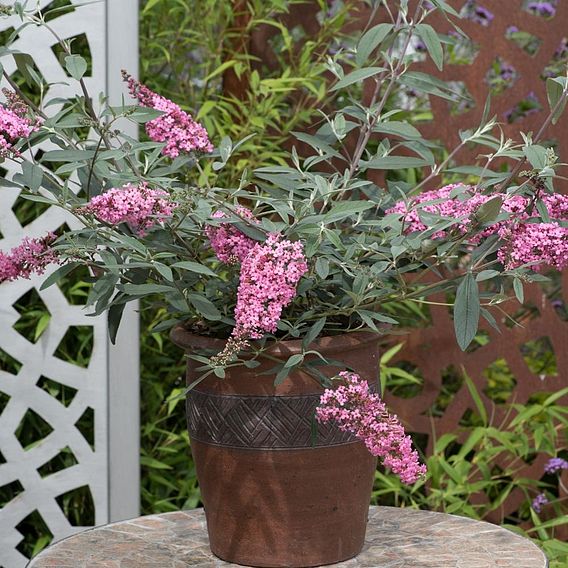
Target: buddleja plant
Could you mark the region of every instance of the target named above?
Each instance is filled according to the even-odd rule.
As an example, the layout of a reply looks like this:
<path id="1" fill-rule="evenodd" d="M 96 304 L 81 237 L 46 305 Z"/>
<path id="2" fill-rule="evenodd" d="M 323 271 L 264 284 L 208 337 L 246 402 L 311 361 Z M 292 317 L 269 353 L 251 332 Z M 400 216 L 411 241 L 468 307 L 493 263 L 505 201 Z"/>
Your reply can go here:
<path id="1" fill-rule="evenodd" d="M 204 375 L 224 376 L 225 367 L 242 364 L 240 352 L 261 353 L 267 342 L 301 338 L 306 353 L 294 355 L 275 369 L 277 383 L 300 366 L 328 385 L 314 358 L 304 359 L 316 337 L 397 325 L 398 302 L 426 302 L 429 295 L 445 293 L 453 308 L 457 341 L 464 350 L 475 336 L 480 317 L 497 326 L 493 313 L 509 298 L 509 283 L 520 301 L 524 282 L 542 281 L 541 268 L 563 269 L 568 263 L 568 199 L 553 192 L 558 162 L 553 150 L 539 144 L 548 125 L 559 119 L 568 95 L 567 77 L 547 79 L 550 113 L 537 134 L 519 134 L 519 140 L 505 139 L 487 104 L 480 126 L 460 132 L 460 144 L 448 153 L 402 118 L 408 112 L 395 106 L 401 86 L 453 101 L 457 96 L 448 83 L 412 69 L 414 44 L 420 40 L 437 67 L 442 68 L 443 48 L 440 36 L 427 22 L 432 12 L 441 11 L 453 22 L 460 16 L 444 0 L 416 1 L 411 12 L 407 1 L 374 1 L 372 19 L 380 9 L 387 21 L 368 28 L 349 49 L 328 57 L 331 90 L 342 92 L 346 104 L 340 110 L 325 112 L 312 133 L 297 133 L 297 138 L 312 151 L 291 150 L 288 164 L 243 173 L 232 187 L 217 187 L 214 177 L 203 175 L 203 164 L 210 160 L 214 172 L 220 172 L 244 141 L 210 140 L 205 129 L 180 107 L 123 73 L 131 99 L 119 106 L 110 105 L 104 94 L 94 99 L 85 87 L 86 60 L 73 52 L 73 45 L 57 37 L 42 13 L 19 1 L 1 11 L 20 16 L 23 26 L 45 26 L 61 44 L 64 65 L 82 93 L 74 98 L 31 101 L 8 75 L 7 103 L 0 110 L 0 142 L 3 158 L 17 163 L 22 171 L 7 183 L 21 188 L 23 197 L 65 209 L 80 222 L 81 228 L 22 242 L 21 246 L 0 255 L 0 282 L 42 272 L 51 262 L 62 265 L 45 280 L 44 287 L 86 264 L 96 276 L 87 302 L 94 315 L 108 312 L 110 336 L 114 339 L 126 303 L 151 295 L 166 303 L 171 317 L 160 329 L 182 322 L 195 333 L 228 339 L 225 351 L 198 356 Z M 435 184 L 455 166 L 454 157 L 464 146 L 480 146 L 480 162 L 458 170 L 468 175 L 440 189 Z M 5 47 L 1 56 L 14 57 L 28 81 L 45 93 L 48 87 L 34 71 L 30 58 Z M 144 125 L 148 140 L 138 142 L 120 129 L 125 120 Z M 389 180 L 380 188 L 367 175 L 370 170 L 385 170 Z M 356 96 L 364 80 L 374 85 L 367 105 Z M 404 181 L 410 167 L 424 172 L 418 184 Z M 48 140 L 52 148 L 37 158 L 33 148 Z M 514 166 L 508 173 L 497 167 L 505 158 Z"/>

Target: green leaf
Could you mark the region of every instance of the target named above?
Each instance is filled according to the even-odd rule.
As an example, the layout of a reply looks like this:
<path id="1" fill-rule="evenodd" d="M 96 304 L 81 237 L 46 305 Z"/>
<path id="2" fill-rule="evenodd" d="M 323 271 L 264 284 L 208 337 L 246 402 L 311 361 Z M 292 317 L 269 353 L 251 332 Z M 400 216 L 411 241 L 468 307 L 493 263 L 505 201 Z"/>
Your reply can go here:
<path id="1" fill-rule="evenodd" d="M 431 0 L 434 5 L 439 9 L 452 15 L 459 18 L 460 17 L 458 12 L 444 0 Z"/>
<path id="2" fill-rule="evenodd" d="M 32 87 L 42 84 L 37 82 L 37 74 L 33 72 L 34 64 L 33 58 L 29 54 L 25 53 L 14 53 L 13 57 L 19 72 L 24 78 L 27 84 Z"/>
<path id="3" fill-rule="evenodd" d="M 87 70 L 88 65 L 85 59 L 79 55 L 70 55 L 65 57 L 65 67 L 69 73 L 74 79 L 79 80 L 83 77 Z"/>
<path id="4" fill-rule="evenodd" d="M 418 24 L 416 27 L 416 31 L 423 41 L 433 61 L 438 69 L 442 71 L 443 65 L 443 48 L 437 33 L 436 32 L 433 27 L 427 24 Z"/>
<path id="5" fill-rule="evenodd" d="M 22 173 L 24 185 L 29 188 L 32 192 L 36 192 L 41 186 L 43 178 L 43 173 L 42 169 L 38 166 L 30 162 L 24 161 L 22 164 Z"/>
<path id="6" fill-rule="evenodd" d="M 288 359 L 285 363 L 285 367 L 289 367 L 287 368 L 293 367 L 301 363 L 304 359 L 304 355 L 299 353 L 291 356 Z"/>
<path id="7" fill-rule="evenodd" d="M 343 201 L 334 204 L 328 213 L 324 214 L 324 222 L 326 224 L 342 220 L 350 216 L 357 214 L 373 207 L 375 207 L 375 204 L 369 201 Z"/>
<path id="8" fill-rule="evenodd" d="M 321 279 L 325 280 L 329 274 L 329 262 L 327 258 L 321 257 L 317 259 L 315 266 L 316 272 Z"/>
<path id="9" fill-rule="evenodd" d="M 172 265 L 172 268 L 176 268 L 190 271 L 195 273 L 202 274 L 214 277 L 218 277 L 217 274 L 207 267 L 199 263 L 191 261 L 181 261 L 183 262 L 178 262 Z"/>
<path id="10" fill-rule="evenodd" d="M 143 243 L 135 238 L 128 235 L 118 234 L 115 237 L 129 248 L 138 252 L 144 255 L 147 253 L 147 250 Z"/>
<path id="11" fill-rule="evenodd" d="M 292 133 L 299 141 L 307 143 L 321 155 L 326 154 L 339 158 L 343 157 L 333 147 L 324 140 L 316 136 L 305 133 L 293 131 Z"/>
<path id="12" fill-rule="evenodd" d="M 116 340 L 120 325 L 122 317 L 126 305 L 127 304 L 123 303 L 111 305 L 108 311 L 107 321 L 107 325 L 109 337 L 110 340 L 113 345 L 116 344 Z"/>
<path id="13" fill-rule="evenodd" d="M 479 294 L 477 284 L 471 273 L 468 273 L 461 282 L 457 290 L 454 308 L 454 327 L 457 340 L 460 347 L 464 351 L 476 335 L 479 323 L 480 309 Z"/>
<path id="14" fill-rule="evenodd" d="M 193 293 L 189 295 L 189 299 L 190 303 L 194 306 L 196 310 L 206 318 L 212 321 L 216 321 L 222 319 L 222 315 L 212 302 L 200 294 Z"/>
<path id="15" fill-rule="evenodd" d="M 348 74 L 336 83 L 330 90 L 335 91 L 353 84 L 358 83 L 381 72 L 385 70 L 384 68 L 380 67 L 362 67 L 364 68 L 357 69 Z"/>
<path id="16" fill-rule="evenodd" d="M 128 114 L 128 118 L 133 121 L 137 123 L 145 123 L 155 119 L 164 114 L 165 112 L 154 109 L 142 107 L 138 107 L 133 113 Z"/>
<path id="17" fill-rule="evenodd" d="M 77 262 L 72 262 L 62 266 L 57 269 L 46 278 L 40 286 L 40 290 L 44 290 L 57 282 L 62 278 L 68 274 L 81 264 Z"/>
<path id="18" fill-rule="evenodd" d="M 394 170 L 399 170 L 403 169 L 424 167 L 430 165 L 430 162 L 421 158 L 405 156 L 385 156 L 381 157 L 373 158 L 364 164 L 366 168 L 371 169 Z"/>
<path id="19" fill-rule="evenodd" d="M 40 195 L 32 194 L 20 194 L 20 198 L 35 202 L 44 203 L 51 205 L 57 205 L 57 202 L 51 199 L 44 197 Z"/>
<path id="20" fill-rule="evenodd" d="M 418 139 L 423 138 L 421 134 L 415 127 L 408 123 L 399 121 L 390 121 L 388 122 L 380 122 L 373 127 L 373 132 L 388 134 L 398 136 L 405 139 Z"/>
<path id="21" fill-rule="evenodd" d="M 495 270 L 484 270 L 479 273 L 478 273 L 476 277 L 476 281 L 479 282 L 485 281 L 496 277 L 500 275 L 500 272 L 499 272 Z"/>
<path id="22" fill-rule="evenodd" d="M 173 273 L 170 267 L 161 263 L 155 261 L 154 266 L 155 270 L 163 277 L 169 282 L 173 282 L 174 278 L 173 277 Z"/>
<path id="23" fill-rule="evenodd" d="M 487 411 L 480 396 L 474 383 L 465 370 L 462 366 L 462 370 L 466 385 L 475 404 L 477 410 L 484 424 L 484 425 L 488 425 L 488 418 Z"/>
<path id="24" fill-rule="evenodd" d="M 540 170 L 544 169 L 547 164 L 547 153 L 546 148 L 538 145 L 523 146 L 523 151 L 527 159 L 535 169 Z"/>
<path id="25" fill-rule="evenodd" d="M 486 224 L 494 222 L 498 216 L 501 210 L 503 203 L 503 198 L 500 196 L 496 196 L 483 203 L 475 212 L 475 218 L 478 222 L 482 224 Z"/>
<path id="26" fill-rule="evenodd" d="M 147 456 L 140 456 L 140 464 L 145 467 L 156 469 L 164 470 L 172 469 L 172 466 L 168 464 Z"/>
<path id="27" fill-rule="evenodd" d="M 291 369 L 292 368 L 288 367 L 284 366 L 276 375 L 274 382 L 274 385 L 277 386 L 281 384 L 285 381 L 288 376 Z"/>
<path id="28" fill-rule="evenodd" d="M 385 39 L 393 28 L 393 24 L 387 23 L 381 23 L 373 27 L 363 34 L 358 43 L 356 53 L 356 64 L 361 67 L 367 60 L 370 55 Z"/>
<path id="29" fill-rule="evenodd" d="M 130 295 L 141 295 L 158 294 L 170 292 L 176 289 L 174 287 L 158 284 L 133 284 L 127 283 L 122 286 L 123 291 Z"/>
<path id="30" fill-rule="evenodd" d="M 416 71 L 409 71 L 399 77 L 400 83 L 417 90 L 426 93 L 451 101 L 455 101 L 457 99 L 464 99 L 466 98 L 457 91 L 453 90 L 452 86 L 428 74 Z"/>
<path id="31" fill-rule="evenodd" d="M 558 103 L 563 96 L 564 92 L 567 87 L 567 81 L 566 77 L 557 77 L 553 78 L 548 78 L 546 82 L 547 97 L 551 111 L 555 108 Z M 565 109 L 567 100 L 565 96 L 564 99 L 557 110 L 553 113 L 552 122 L 555 125 Z"/>
<path id="32" fill-rule="evenodd" d="M 47 152 L 42 156 L 41 161 L 68 162 L 82 161 L 92 159 L 95 154 L 94 150 L 81 150 L 67 149 L 65 150 L 56 150 Z"/>
<path id="33" fill-rule="evenodd" d="M 524 293 L 522 281 L 518 278 L 513 279 L 513 287 L 515 295 L 520 304 L 524 304 Z"/>
<path id="34" fill-rule="evenodd" d="M 326 316 L 318 320 L 314 323 L 306 334 L 304 338 L 302 344 L 304 350 L 318 337 L 325 325 L 326 321 Z"/>

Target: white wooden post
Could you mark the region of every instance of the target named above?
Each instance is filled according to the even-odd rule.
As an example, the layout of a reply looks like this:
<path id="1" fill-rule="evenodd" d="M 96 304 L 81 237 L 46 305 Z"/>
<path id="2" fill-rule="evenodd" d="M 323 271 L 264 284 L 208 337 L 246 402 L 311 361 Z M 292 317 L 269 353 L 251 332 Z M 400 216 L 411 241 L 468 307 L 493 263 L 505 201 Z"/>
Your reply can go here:
<path id="1" fill-rule="evenodd" d="M 79 487 L 87 486 L 95 504 L 95 525 L 135 516 L 139 513 L 139 359 L 137 314 L 132 308 L 126 312 L 117 346 L 111 347 L 107 338 L 106 317 L 90 318 L 81 306 L 70 305 L 57 285 L 39 292 L 43 277 L 0 284 L 0 349 L 22 364 L 18 372 L 0 372 L 0 402 L 10 397 L 0 417 L 0 488 L 12 484 L 21 484 L 21 492 L 0 510 L 0 567 L 21 568 L 28 561 L 16 548 L 24 537 L 15 527 L 36 510 L 57 541 L 84 528 L 72 526 L 57 503 L 57 497 Z M 89 90 L 96 98 L 101 91 L 108 92 L 112 100 L 119 103 L 123 90 L 119 70 L 124 67 L 136 75 L 138 47 L 138 2 L 134 0 L 109 0 L 84 4 L 81 0 L 71 0 L 75 11 L 55 17 L 49 24 L 64 39 L 86 34 L 92 58 L 92 75 L 85 78 Z M 24 236 L 39 237 L 65 223 L 74 228 L 77 223 L 59 209 L 51 208 L 23 228 L 12 209 L 20 193 L 17 188 L 0 187 L 0 250 L 6 250 L 18 244 Z M 47 97 L 68 96 L 76 92 L 76 83 L 69 78 L 52 49 L 56 41 L 45 29 L 29 26 L 21 32 L 13 47 L 31 54 L 40 72 L 52 84 Z M 24 295 L 34 287 L 52 316 L 48 328 L 36 343 L 28 341 L 12 327 L 20 316 L 13 306 Z M 72 326 L 93 326 L 94 344 L 88 368 L 81 368 L 54 355 L 64 335 Z M 27 450 L 18 442 L 15 432 L 29 410 L 39 415 L 54 430 L 37 444 Z M 77 393 L 67 408 L 38 385 L 41 376 L 76 389 Z M 42 478 L 38 470 L 65 448 L 70 448 L 78 464 Z M 75 425 L 89 408 L 94 412 L 94 449 Z M 0 19 L 0 32 L 19 25 L 19 20 L 14 17 Z M 13 59 L 7 57 L 1 60 L 8 75 L 16 71 Z M 17 170 L 6 161 L 3 165 L 9 179 Z M 43 151 L 55 148 L 49 141 L 40 145 Z M 38 0 L 42 9 L 48 7 L 52 0 Z M 50 112 L 59 110 L 55 104 Z"/>

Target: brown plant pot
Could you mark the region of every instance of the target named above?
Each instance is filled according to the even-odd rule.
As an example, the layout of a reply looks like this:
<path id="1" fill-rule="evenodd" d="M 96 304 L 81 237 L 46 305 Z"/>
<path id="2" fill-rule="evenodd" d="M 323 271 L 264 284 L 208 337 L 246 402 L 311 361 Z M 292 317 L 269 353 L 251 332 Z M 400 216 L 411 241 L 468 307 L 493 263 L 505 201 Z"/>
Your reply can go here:
<path id="1" fill-rule="evenodd" d="M 209 376 L 188 393 L 186 408 L 192 450 L 206 515 L 211 550 L 218 557 L 228 562 L 257 567 L 309 567 L 336 563 L 356 556 L 363 547 L 376 461 L 362 443 L 331 425 L 318 425 L 315 437 L 313 415 L 322 390 L 318 383 L 304 372 L 293 372 L 282 384 L 274 386 L 274 374 L 262 374 L 275 366 L 274 359 L 265 358 L 257 368 L 236 367 L 228 369 L 224 380 Z M 352 333 L 339 336 L 321 338 L 309 347 L 350 367 L 371 383 L 377 381 L 378 361 L 378 337 L 369 333 Z M 173 341 L 189 353 L 203 348 L 220 351 L 226 342 L 192 334 L 177 326 L 171 333 Z M 301 351 L 301 341 L 285 341 L 275 345 L 267 351 L 271 358 L 284 359 Z M 187 384 L 199 377 L 193 367 L 199 366 L 188 360 Z M 337 367 L 322 368 L 331 377 L 342 369 Z"/>

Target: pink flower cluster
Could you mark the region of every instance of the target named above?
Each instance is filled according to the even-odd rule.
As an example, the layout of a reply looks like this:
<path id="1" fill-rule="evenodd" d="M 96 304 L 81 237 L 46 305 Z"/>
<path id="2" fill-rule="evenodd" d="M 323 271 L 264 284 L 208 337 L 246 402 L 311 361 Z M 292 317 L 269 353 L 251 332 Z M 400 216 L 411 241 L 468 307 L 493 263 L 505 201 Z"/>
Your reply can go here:
<path id="1" fill-rule="evenodd" d="M 156 142 L 166 143 L 161 153 L 171 158 L 175 158 L 181 154 L 195 151 L 208 153 L 213 151 L 213 147 L 203 126 L 194 120 L 192 116 L 184 111 L 172 101 L 152 91 L 147 87 L 137 81 L 125 72 L 123 72 L 123 78 L 127 82 L 130 93 L 143 106 L 164 112 L 164 114 L 146 123 L 146 131 L 150 139 Z"/>
<path id="2" fill-rule="evenodd" d="M 265 332 L 275 333 L 283 309 L 295 298 L 297 284 L 308 269 L 301 242 L 292 242 L 272 233 L 265 242 L 255 244 L 242 262 L 235 315 L 236 325 L 233 336 L 260 339 Z"/>
<path id="3" fill-rule="evenodd" d="M 292 242 L 283 238 L 278 234 L 271 234 L 264 243 L 258 243 L 244 234 L 232 223 L 223 222 L 218 226 L 208 226 L 205 231 L 219 260 L 229 264 L 241 263 L 240 279 L 235 310 L 236 325 L 232 335 L 237 340 L 259 339 L 267 332 L 275 333 L 283 310 L 295 297 L 297 284 L 308 269 L 301 242 Z M 237 211 L 239 215 L 256 223 L 257 221 L 250 210 L 242 206 L 238 206 Z M 222 219 L 228 216 L 221 211 L 213 213 L 213 218 Z"/>
<path id="4" fill-rule="evenodd" d="M 364 442 L 371 454 L 381 458 L 384 465 L 398 475 L 403 483 L 412 484 L 426 473 L 426 466 L 420 463 L 418 453 L 412 447 L 412 440 L 405 432 L 397 417 L 390 414 L 378 394 L 371 393 L 367 382 L 354 373 L 344 371 L 338 374 L 344 383 L 334 389 L 326 389 L 320 399 L 320 403 L 316 411 L 316 418 L 321 424 L 334 420 L 341 430 L 351 433 Z"/>
<path id="5" fill-rule="evenodd" d="M 504 241 L 504 245 L 497 253 L 497 257 L 504 265 L 507 270 L 512 269 L 527 263 L 533 263 L 530 268 L 537 271 L 544 265 L 561 270 L 568 266 L 568 227 L 561 226 L 557 223 L 516 223 L 499 231 L 500 236 Z"/>
<path id="6" fill-rule="evenodd" d="M 19 153 L 14 147 L 18 140 L 23 138 L 27 138 L 35 131 L 37 131 L 41 123 L 39 119 L 33 120 L 28 117 L 29 109 L 19 99 L 14 93 L 4 91 L 8 101 L 7 107 L 0 105 L 0 157 L 7 157 L 12 154 L 17 156 Z"/>
<path id="7" fill-rule="evenodd" d="M 7 254 L 0 251 L 0 283 L 7 281 L 12 281 L 19 278 L 29 279 L 32 274 L 43 274 L 47 266 L 52 263 L 57 263 L 58 259 L 56 253 L 51 247 L 56 238 L 56 234 L 50 233 L 44 237 L 32 239 L 28 237 L 24 238 L 20 245 L 14 248 Z"/>
<path id="8" fill-rule="evenodd" d="M 219 260 L 228 264 L 235 264 L 244 260 L 255 244 L 254 240 L 248 237 L 243 233 L 232 223 L 223 222 L 218 226 L 214 226 L 210 225 L 206 227 L 205 232 L 210 241 L 211 245 Z M 243 206 L 239 206 L 236 208 L 239 215 L 252 221 L 256 222 L 251 211 Z M 211 217 L 218 219 L 227 218 L 227 215 L 221 211 L 217 211 Z"/>
<path id="9" fill-rule="evenodd" d="M 531 267 L 535 270 L 544 265 L 561 270 L 568 266 L 568 228 L 561 225 L 558 221 L 568 220 L 568 196 L 557 194 L 542 197 L 551 219 L 551 223 L 529 223 L 531 203 L 528 197 L 516 196 L 504 196 L 502 211 L 509 213 L 510 218 L 487 227 L 471 240 L 476 245 L 479 240 L 493 234 L 498 234 L 505 244 L 498 252 L 498 258 L 508 270 L 518 267 L 526 263 L 539 263 Z M 479 207 L 495 196 L 478 193 L 474 187 L 467 186 L 465 191 L 458 196 L 452 197 L 450 192 L 461 184 L 452 184 L 439 189 L 422 193 L 415 201 L 413 208 L 403 201 L 399 201 L 385 213 L 402 214 L 406 233 L 427 230 L 426 225 L 420 220 L 419 211 L 456 219 L 456 223 L 452 228 L 463 233 L 470 229 Z M 432 238 L 443 238 L 447 236 L 447 231 L 437 231 Z"/>
<path id="10" fill-rule="evenodd" d="M 87 205 L 78 211 L 82 213 L 91 213 L 101 221 L 114 225 L 125 222 L 129 224 L 138 235 L 143 236 L 147 230 L 172 214 L 175 205 L 169 200 L 169 196 L 165 191 L 149 188 L 145 182 L 139 185 L 128 184 L 119 188 L 113 188 L 100 195 L 93 197 Z"/>

